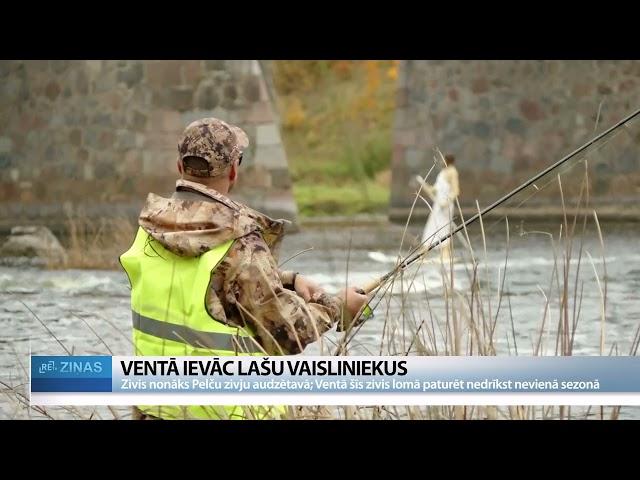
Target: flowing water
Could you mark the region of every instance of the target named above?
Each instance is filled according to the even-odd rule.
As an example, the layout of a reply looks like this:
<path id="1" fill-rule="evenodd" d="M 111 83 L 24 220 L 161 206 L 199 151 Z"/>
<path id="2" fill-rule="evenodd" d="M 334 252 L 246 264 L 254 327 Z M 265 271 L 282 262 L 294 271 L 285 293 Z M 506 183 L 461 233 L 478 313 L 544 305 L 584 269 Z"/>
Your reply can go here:
<path id="1" fill-rule="evenodd" d="M 32 267 L 0 267 L 0 380 L 19 389 L 28 377 L 29 354 L 131 354 L 129 288 L 127 278 L 122 271 L 72 270 L 50 271 Z M 533 355 L 540 334 L 542 319 L 546 318 L 540 354 L 554 355 L 556 351 L 556 334 L 560 313 L 560 294 L 554 278 L 563 278 L 565 244 L 558 240 L 558 225 L 526 225 L 511 226 L 505 275 L 507 242 L 504 225 L 486 233 L 486 255 L 477 231 L 469 232 L 478 266 L 485 311 L 491 301 L 491 319 L 496 321 L 494 343 L 498 355 Z M 570 322 L 577 321 L 572 354 L 577 355 L 599 355 L 601 350 L 603 292 L 606 287 L 606 311 L 604 326 L 604 354 L 628 355 L 634 334 L 640 322 L 640 251 L 637 246 L 639 224 L 602 224 L 605 248 L 603 253 L 595 226 L 590 225 L 585 235 L 575 235 L 569 271 L 569 302 Z M 353 227 L 337 226 L 310 227 L 286 237 L 279 256 L 281 262 L 303 250 L 314 247 L 287 262 L 283 267 L 307 275 L 333 293 L 346 284 L 362 284 L 391 269 L 402 237 L 402 227 L 383 225 Z M 468 298 L 472 264 L 467 253 L 462 253 L 462 242 L 457 242 L 459 261 L 447 267 L 444 283 L 440 266 L 434 261 L 409 270 L 400 282 L 377 304 L 376 315 L 363 326 L 351 344 L 350 354 L 396 354 L 411 350 L 412 329 L 426 318 L 435 325 L 443 325 L 450 309 L 444 299 L 453 273 L 453 290 L 461 298 Z M 0 396 L 0 418 L 24 418 L 28 415 L 39 417 L 5 395 Z M 330 354 L 339 335 L 330 331 L 322 341 L 307 347 L 305 354 Z M 640 418 L 640 407 L 624 407 L 621 418 Z M 56 408 L 56 418 L 72 415 Z M 419 230 L 411 228 L 405 246 Z M 96 414 L 109 419 L 112 415 L 102 409 Z M 460 354 L 467 354 L 469 346 L 465 343 Z M 578 260 L 581 241 L 582 254 Z"/>

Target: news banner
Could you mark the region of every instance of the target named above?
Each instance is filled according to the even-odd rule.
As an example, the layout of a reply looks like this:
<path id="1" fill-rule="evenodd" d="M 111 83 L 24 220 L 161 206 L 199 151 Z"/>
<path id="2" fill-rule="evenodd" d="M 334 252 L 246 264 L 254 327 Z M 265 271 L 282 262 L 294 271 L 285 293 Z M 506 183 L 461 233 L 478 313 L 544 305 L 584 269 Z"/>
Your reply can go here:
<path id="1" fill-rule="evenodd" d="M 30 401 L 32 405 L 124 405 L 143 404 L 166 405 L 230 405 L 475 405 L 640 405 L 640 357 L 548 357 L 376 356 L 348 357 L 304 356 L 264 357 L 239 356 L 219 357 L 49 356 L 33 356 L 31 362 Z"/>

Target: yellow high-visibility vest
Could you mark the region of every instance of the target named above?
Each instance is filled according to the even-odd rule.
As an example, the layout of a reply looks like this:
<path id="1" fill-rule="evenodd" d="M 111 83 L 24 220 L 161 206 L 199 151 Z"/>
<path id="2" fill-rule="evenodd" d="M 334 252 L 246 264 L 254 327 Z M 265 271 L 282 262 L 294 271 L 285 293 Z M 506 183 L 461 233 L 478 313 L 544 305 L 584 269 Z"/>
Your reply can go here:
<path id="1" fill-rule="evenodd" d="M 166 249 L 141 228 L 139 228 L 133 245 L 120 257 L 120 261 L 129 278 L 131 286 L 131 301 L 135 355 L 144 356 L 205 356 L 264 355 L 263 350 L 254 339 L 254 334 L 249 329 L 229 326 L 218 321 L 207 311 L 206 300 L 212 273 L 229 251 L 235 240 L 230 240 L 196 257 L 181 257 Z M 284 410 L 280 407 L 230 406 L 137 406 L 145 414 L 165 419 L 223 419 L 276 418 Z"/>

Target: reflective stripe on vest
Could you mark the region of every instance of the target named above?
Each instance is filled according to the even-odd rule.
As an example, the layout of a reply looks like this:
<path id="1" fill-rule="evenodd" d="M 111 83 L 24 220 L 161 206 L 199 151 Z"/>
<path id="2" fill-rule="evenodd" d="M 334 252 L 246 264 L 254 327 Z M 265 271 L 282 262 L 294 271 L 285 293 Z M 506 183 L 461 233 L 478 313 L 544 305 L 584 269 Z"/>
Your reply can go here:
<path id="1" fill-rule="evenodd" d="M 225 325 L 212 317 L 207 310 L 206 301 L 212 272 L 224 258 L 233 244 L 233 240 L 223 243 L 197 257 L 181 257 L 166 249 L 140 227 L 131 248 L 120 257 L 120 261 L 129 278 L 131 285 L 131 301 L 135 354 L 145 356 L 206 356 L 261 355 L 262 350 L 248 329 Z M 145 413 L 162 418 L 230 418 L 261 417 L 260 413 L 271 407 L 208 406 L 163 407 L 138 406 Z M 248 408 L 259 409 L 255 415 L 242 413 Z"/>
<path id="2" fill-rule="evenodd" d="M 219 351 L 232 351 L 237 354 L 250 353 L 261 353 L 262 349 L 253 340 L 238 336 L 225 333 L 199 331 L 184 325 L 179 325 L 153 319 L 149 317 L 143 316 L 133 310 L 133 328 L 141 332 L 155 337 L 178 342 L 182 342 L 198 348 Z"/>

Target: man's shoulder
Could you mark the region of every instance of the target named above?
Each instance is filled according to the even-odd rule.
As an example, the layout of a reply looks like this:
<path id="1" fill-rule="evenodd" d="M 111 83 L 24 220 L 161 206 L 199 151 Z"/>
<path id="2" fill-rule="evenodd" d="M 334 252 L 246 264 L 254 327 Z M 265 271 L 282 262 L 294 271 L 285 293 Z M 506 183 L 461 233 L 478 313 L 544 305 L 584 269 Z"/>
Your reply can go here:
<path id="1" fill-rule="evenodd" d="M 236 248 L 244 251 L 250 254 L 263 252 L 270 253 L 270 250 L 264 238 L 262 233 L 259 231 L 252 231 L 236 239 Z"/>
<path id="2" fill-rule="evenodd" d="M 275 260 L 268 245 L 267 245 L 260 232 L 254 231 L 235 239 L 233 244 L 224 260 L 223 271 L 233 270 L 241 281 L 255 281 L 261 274 L 260 272 L 270 271 L 275 266 Z"/>
<path id="3" fill-rule="evenodd" d="M 450 179 L 459 177 L 458 176 L 458 172 L 457 169 L 453 166 L 448 166 L 444 171 L 446 176 Z"/>

